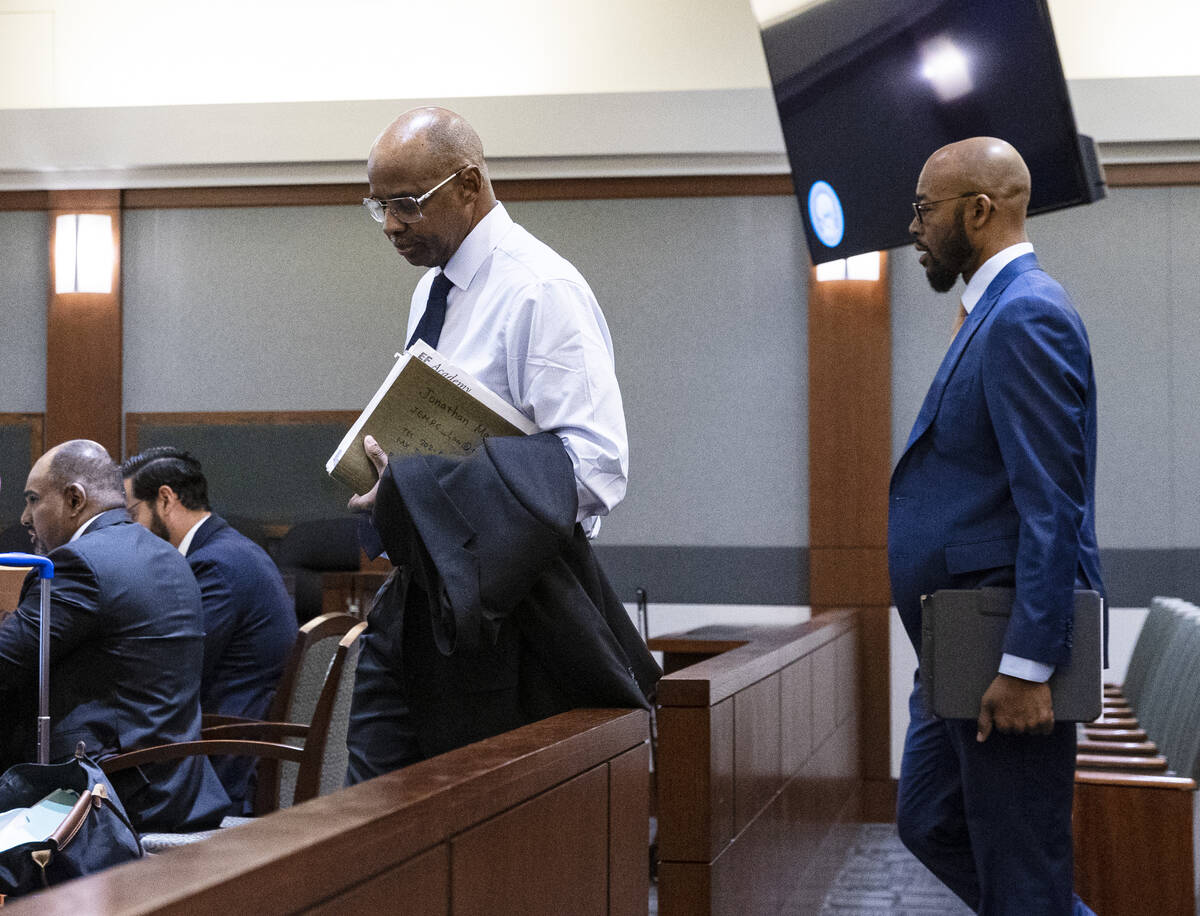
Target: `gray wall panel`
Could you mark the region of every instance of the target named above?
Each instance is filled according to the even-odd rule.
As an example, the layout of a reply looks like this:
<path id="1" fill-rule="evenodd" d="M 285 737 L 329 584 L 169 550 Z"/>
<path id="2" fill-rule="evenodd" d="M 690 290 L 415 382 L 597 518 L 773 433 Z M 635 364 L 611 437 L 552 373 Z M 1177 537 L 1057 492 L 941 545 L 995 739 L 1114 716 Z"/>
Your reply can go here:
<path id="1" fill-rule="evenodd" d="M 124 365 L 125 411 L 177 411 L 354 409 L 365 404 L 392 364 L 395 351 L 403 347 L 409 297 L 420 274 L 401 262 L 362 207 L 284 207 L 130 211 L 124 222 Z"/>
<path id="2" fill-rule="evenodd" d="M 1177 546 L 1172 530 L 1171 479 L 1172 393 L 1174 383 L 1170 357 L 1173 332 L 1168 280 L 1172 267 L 1170 225 L 1166 215 L 1175 191 L 1164 188 L 1115 188 L 1107 199 L 1089 206 L 1072 208 L 1032 219 L 1029 231 L 1044 267 L 1065 286 L 1087 324 L 1098 388 L 1097 533 L 1101 548 L 1157 548 Z M 1187 473 L 1195 481 L 1200 467 Z"/>
<path id="3" fill-rule="evenodd" d="M 1170 503 L 1173 514 L 1172 545 L 1200 546 L 1200 187 L 1182 187 L 1171 190 L 1169 215 L 1171 250 L 1169 282 L 1171 338 L 1172 481 Z M 1199 589 L 1191 593 L 1193 600 L 1200 600 Z"/>
<path id="4" fill-rule="evenodd" d="M 45 408 L 46 317 L 49 269 L 48 233 L 47 215 L 43 212 L 0 212 L 0 358 L 0 412 L 43 412 Z"/>
<path id="5" fill-rule="evenodd" d="M 798 209 L 791 197 L 760 197 L 523 203 L 510 208 L 516 218 L 574 262 L 593 285 L 613 335 L 631 442 L 631 477 L 628 497 L 604 524 L 603 544 L 794 546 L 808 543 L 807 455 L 806 258 L 802 245 Z"/>

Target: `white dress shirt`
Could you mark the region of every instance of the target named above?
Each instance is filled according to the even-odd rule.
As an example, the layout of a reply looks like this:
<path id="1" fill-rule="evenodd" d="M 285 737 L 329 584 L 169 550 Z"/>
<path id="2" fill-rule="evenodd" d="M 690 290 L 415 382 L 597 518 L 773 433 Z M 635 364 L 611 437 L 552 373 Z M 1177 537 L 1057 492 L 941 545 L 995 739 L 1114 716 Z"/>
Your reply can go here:
<path id="1" fill-rule="evenodd" d="M 963 307 L 968 316 L 978 303 L 990 284 L 1003 269 L 1016 258 L 1033 253 L 1032 243 L 1022 242 L 1008 247 L 994 255 L 980 267 L 972 277 L 961 297 Z M 1002 657 L 999 668 L 1000 673 L 1034 682 L 1045 682 L 1054 672 L 1056 666 L 1005 653 Z"/>
<path id="2" fill-rule="evenodd" d="M 615 375 L 612 342 L 603 314 L 587 282 L 571 264 L 515 223 L 499 202 L 474 228 L 447 263 L 444 273 L 452 283 L 444 326 L 436 349 L 534 422 L 540 430 L 559 435 L 573 464 L 578 500 L 577 520 L 593 535 L 599 522 L 625 496 L 628 467 L 628 444 L 621 396 Z M 437 268 L 423 276 L 413 295 L 405 340 L 412 335 L 423 313 Z"/>
<path id="3" fill-rule="evenodd" d="M 210 516 L 211 513 L 206 512 L 188 531 L 181 540 L 177 549 L 182 555 L 186 557 L 193 539 L 198 530 Z"/>

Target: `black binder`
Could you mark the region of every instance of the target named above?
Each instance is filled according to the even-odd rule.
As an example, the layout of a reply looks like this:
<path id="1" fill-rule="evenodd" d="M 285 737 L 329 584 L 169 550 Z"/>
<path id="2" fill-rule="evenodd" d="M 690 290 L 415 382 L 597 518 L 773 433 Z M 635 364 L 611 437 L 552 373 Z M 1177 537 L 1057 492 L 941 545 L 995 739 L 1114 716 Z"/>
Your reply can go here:
<path id="1" fill-rule="evenodd" d="M 1014 595 L 1013 589 L 984 588 L 971 590 L 941 590 L 922 598 L 922 638 L 920 677 L 926 697 L 934 714 L 944 718 L 977 719 L 983 694 L 998 673 Z M 1096 590 L 1076 590 L 1070 665 L 1059 665 L 1049 680 L 1056 721 L 1092 721 L 1100 715 L 1102 704 L 1103 600 Z"/>

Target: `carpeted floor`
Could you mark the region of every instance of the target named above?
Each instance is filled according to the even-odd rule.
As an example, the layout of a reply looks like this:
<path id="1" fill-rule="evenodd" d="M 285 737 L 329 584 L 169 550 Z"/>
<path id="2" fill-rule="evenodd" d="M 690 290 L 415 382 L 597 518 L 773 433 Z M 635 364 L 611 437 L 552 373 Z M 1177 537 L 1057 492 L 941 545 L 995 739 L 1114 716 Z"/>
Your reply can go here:
<path id="1" fill-rule="evenodd" d="M 819 916 L 970 916 L 971 910 L 942 884 L 904 848 L 898 837 L 894 824 L 865 824 L 860 826 L 831 889 L 826 896 Z"/>
<path id="2" fill-rule="evenodd" d="M 844 860 L 819 911 L 819 916 L 971 916 L 971 911 L 905 849 L 898 838 L 894 824 L 846 825 L 854 832 L 848 843 Z M 810 905 L 783 909 L 781 916 L 817 916 Z M 657 916 L 657 885 L 651 884 L 650 916 Z"/>

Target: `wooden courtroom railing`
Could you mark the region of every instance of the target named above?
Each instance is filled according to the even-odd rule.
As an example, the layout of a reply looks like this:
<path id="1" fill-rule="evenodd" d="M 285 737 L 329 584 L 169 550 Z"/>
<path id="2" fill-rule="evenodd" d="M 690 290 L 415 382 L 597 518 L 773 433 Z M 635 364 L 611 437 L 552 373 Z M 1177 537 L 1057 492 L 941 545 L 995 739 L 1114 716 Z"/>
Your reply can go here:
<path id="1" fill-rule="evenodd" d="M 215 835 L 212 839 L 101 873 L 11 903 L 13 914 L 173 914 L 219 912 L 254 914 L 376 912 L 494 916 L 538 914 L 646 914 L 648 906 L 647 831 L 649 799 L 649 757 L 646 713 L 640 710 L 578 709 L 483 741 Z"/>
<path id="2" fill-rule="evenodd" d="M 837 611 L 792 627 L 708 627 L 688 633 L 650 639 L 651 648 L 663 651 L 666 674 L 659 686 L 657 777 L 659 863 L 659 912 L 664 916 L 778 912 L 817 912 L 842 856 L 835 825 L 857 818 L 859 798 L 857 617 L 852 611 Z M 682 668 L 689 656 L 703 660 Z"/>

